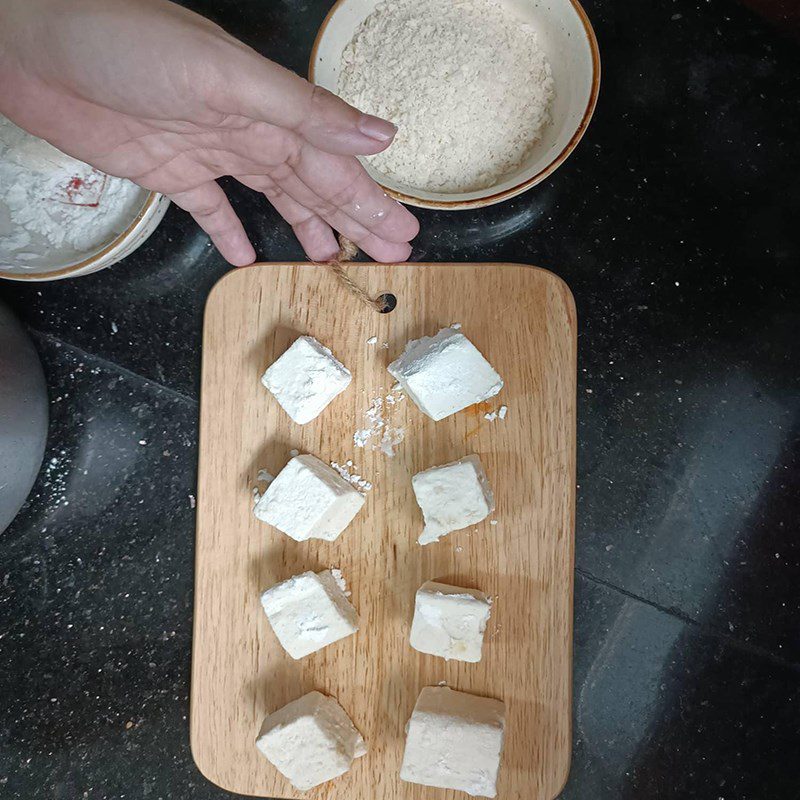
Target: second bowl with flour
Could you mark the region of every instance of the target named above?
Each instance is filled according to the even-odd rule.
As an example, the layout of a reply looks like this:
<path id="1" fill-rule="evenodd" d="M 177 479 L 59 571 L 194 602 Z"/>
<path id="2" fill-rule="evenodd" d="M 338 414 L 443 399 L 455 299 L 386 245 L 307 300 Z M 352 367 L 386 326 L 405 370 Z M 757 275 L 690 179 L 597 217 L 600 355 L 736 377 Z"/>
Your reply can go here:
<path id="1" fill-rule="evenodd" d="M 400 130 L 388 151 L 363 159 L 368 172 L 394 197 L 415 206 L 450 209 L 484 206 L 513 197 L 544 179 L 566 159 L 581 137 L 593 112 L 599 85 L 599 58 L 593 30 L 577 0 L 552 0 L 547 4 L 524 0 L 338 0 L 321 27 L 311 55 L 309 78 L 366 112 L 392 120 Z"/>

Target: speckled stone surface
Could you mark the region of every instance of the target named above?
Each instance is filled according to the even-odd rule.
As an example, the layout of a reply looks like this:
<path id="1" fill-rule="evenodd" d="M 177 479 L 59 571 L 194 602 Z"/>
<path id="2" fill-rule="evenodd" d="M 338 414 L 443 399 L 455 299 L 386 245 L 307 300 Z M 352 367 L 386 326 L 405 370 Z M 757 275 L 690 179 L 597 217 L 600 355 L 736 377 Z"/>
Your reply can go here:
<path id="1" fill-rule="evenodd" d="M 800 47 L 743 8 L 725 0 L 628 5 L 602 0 L 585 3 L 601 43 L 603 82 L 597 114 L 577 152 L 544 184 L 511 202 L 482 211 L 450 214 L 423 211 L 414 260 L 518 261 L 548 267 L 566 279 L 575 294 L 579 318 L 579 472 L 575 618 L 574 751 L 571 775 L 562 796 L 572 799 L 795 800 L 800 786 L 800 353 L 799 135 Z M 187 748 L 197 399 L 202 311 L 209 289 L 228 268 L 183 213 L 173 208 L 149 242 L 123 263 L 95 276 L 49 285 L 0 284 L 0 294 L 33 330 L 50 384 L 52 421 L 46 464 L 29 504 L 0 540 L 0 797 L 12 800 L 154 798 L 181 800 L 229 797 L 199 776 Z M 269 56 L 303 72 L 313 36 L 329 5 L 326 0 L 264 2 L 211 0 L 192 4 Z M 263 260 L 296 260 L 303 257 L 289 230 L 256 194 L 226 183 Z"/>

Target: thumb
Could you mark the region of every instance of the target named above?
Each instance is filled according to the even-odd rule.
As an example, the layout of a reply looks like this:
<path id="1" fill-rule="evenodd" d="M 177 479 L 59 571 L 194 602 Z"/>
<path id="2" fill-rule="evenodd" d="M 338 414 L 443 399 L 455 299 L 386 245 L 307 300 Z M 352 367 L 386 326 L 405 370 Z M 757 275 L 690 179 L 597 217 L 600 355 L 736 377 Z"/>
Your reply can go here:
<path id="1" fill-rule="evenodd" d="M 252 52 L 258 63 L 245 65 L 236 58 L 228 62 L 226 83 L 231 92 L 223 92 L 224 97 L 221 102 L 230 112 L 290 129 L 318 148 L 329 153 L 351 155 L 367 155 L 377 153 L 387 148 L 394 138 L 397 128 L 389 121 L 361 112 L 324 88 L 311 84 L 291 71 Z"/>
<path id="2" fill-rule="evenodd" d="M 391 122 L 376 116 L 363 113 L 332 93 L 319 86 L 307 84 L 312 88 L 306 114 L 300 125 L 295 130 L 312 144 L 321 149 L 331 153 L 364 155 L 377 153 L 387 148 L 393 140 L 398 128 Z"/>

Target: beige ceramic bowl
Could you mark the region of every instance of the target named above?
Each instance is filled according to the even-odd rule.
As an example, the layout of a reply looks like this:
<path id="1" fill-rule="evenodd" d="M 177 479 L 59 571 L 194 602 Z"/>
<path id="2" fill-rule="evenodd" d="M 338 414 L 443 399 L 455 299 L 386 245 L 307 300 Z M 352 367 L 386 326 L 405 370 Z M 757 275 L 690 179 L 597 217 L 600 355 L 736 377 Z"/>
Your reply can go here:
<path id="1" fill-rule="evenodd" d="M 54 250 L 34 265 L 9 264 L 0 262 L 0 279 L 34 282 L 56 280 L 90 274 L 110 266 L 121 260 L 141 246 L 154 231 L 165 214 L 170 202 L 165 196 L 141 188 L 141 204 L 136 212 L 131 215 L 130 222 L 124 231 L 104 244 L 94 252 L 84 254 L 78 257 Z"/>
<path id="2" fill-rule="evenodd" d="M 454 193 L 429 192 L 395 182 L 364 164 L 374 179 L 393 197 L 413 206 L 447 210 L 456 210 L 486 206 L 514 197 L 542 181 L 565 161 L 585 132 L 597 101 L 600 77 L 600 63 L 597 42 L 589 20 L 577 0 L 499 0 L 521 20 L 533 24 L 550 61 L 555 84 L 555 96 L 551 112 L 552 120 L 522 165 L 494 186 L 472 192 Z M 313 47 L 309 68 L 310 80 L 336 93 L 342 52 L 363 20 L 373 11 L 379 0 L 338 0 L 322 24 Z"/>

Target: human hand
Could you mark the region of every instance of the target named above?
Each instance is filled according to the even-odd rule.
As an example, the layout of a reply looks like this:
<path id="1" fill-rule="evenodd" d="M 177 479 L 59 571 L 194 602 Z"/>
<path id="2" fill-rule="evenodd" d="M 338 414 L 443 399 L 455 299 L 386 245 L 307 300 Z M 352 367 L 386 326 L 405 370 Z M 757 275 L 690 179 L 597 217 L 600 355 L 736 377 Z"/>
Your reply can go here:
<path id="1" fill-rule="evenodd" d="M 69 154 L 106 172 L 162 193 L 191 214 L 230 263 L 241 266 L 253 262 L 256 254 L 239 220 L 216 179 L 227 174 L 264 195 L 291 226 L 310 259 L 322 261 L 333 258 L 339 250 L 333 230 L 339 231 L 379 262 L 406 261 L 419 226 L 414 216 L 379 189 L 354 156 L 374 154 L 389 146 L 396 130 L 390 122 L 364 114 L 255 52 L 206 19 L 165 0 L 8 0 L 0 5 L 0 113 Z"/>

